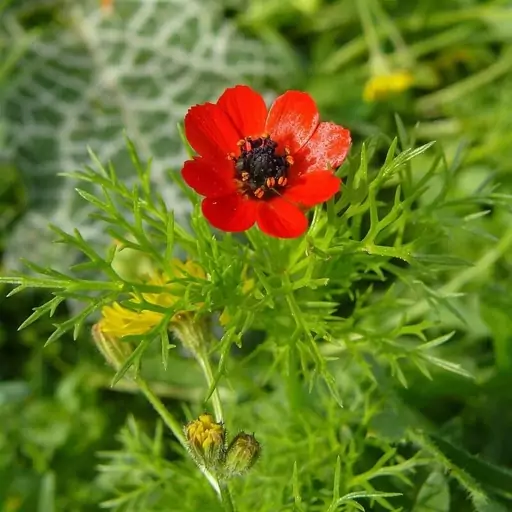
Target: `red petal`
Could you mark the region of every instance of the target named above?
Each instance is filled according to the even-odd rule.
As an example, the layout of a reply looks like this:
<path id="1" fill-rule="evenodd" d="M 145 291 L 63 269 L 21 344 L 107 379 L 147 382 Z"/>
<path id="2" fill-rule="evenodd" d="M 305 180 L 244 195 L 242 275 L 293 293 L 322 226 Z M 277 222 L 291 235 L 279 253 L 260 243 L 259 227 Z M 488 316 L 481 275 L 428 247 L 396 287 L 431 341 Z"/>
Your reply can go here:
<path id="1" fill-rule="evenodd" d="M 281 238 L 296 238 L 303 234 L 308 228 L 308 220 L 302 211 L 296 206 L 282 197 L 277 197 L 267 201 L 262 201 L 258 202 L 257 221 L 259 228 L 265 233 L 271 236 Z"/>
<path id="2" fill-rule="evenodd" d="M 306 144 L 313 134 L 319 123 L 319 116 L 317 107 L 314 101 L 307 93 L 296 91 L 289 91 L 278 97 L 270 109 L 266 124 L 266 130 L 275 141 L 279 144 L 288 147 L 293 154 Z"/>
<path id="3" fill-rule="evenodd" d="M 244 85 L 239 85 L 232 88 L 228 88 L 219 99 L 217 104 L 228 116 L 237 130 L 240 139 L 244 138 L 248 136 L 259 137 L 264 132 L 267 113 L 267 108 L 261 95 L 249 87 Z"/>
<path id="4" fill-rule="evenodd" d="M 349 130 L 330 122 L 321 122 L 315 132 L 304 147 L 297 153 L 293 155 L 294 163 L 290 170 L 290 178 L 294 175 L 300 175 L 307 172 L 326 170 L 330 167 L 335 168 L 339 167 L 344 160 L 347 154 L 351 144 L 351 138 Z"/>
<path id="5" fill-rule="evenodd" d="M 291 184 L 285 189 L 283 197 L 287 200 L 298 204 L 305 207 L 310 207 L 325 202 L 335 195 L 340 190 L 341 180 L 329 171 L 315 171 L 303 175 L 297 178 L 292 186 Z"/>
<path id="6" fill-rule="evenodd" d="M 209 160 L 199 157 L 194 157 L 194 159 L 186 161 L 182 169 L 182 175 L 185 182 L 200 195 L 213 198 L 229 195 L 236 191 L 236 184 L 234 178 L 234 166 L 233 162 L 226 159 Z"/>
<path id="7" fill-rule="evenodd" d="M 215 227 L 223 231 L 230 232 L 235 232 L 244 231 L 250 228 L 256 221 L 256 201 L 247 198 L 237 193 L 227 196 L 219 198 L 205 198 L 202 203 L 202 211 L 207 220 Z"/>
<path id="8" fill-rule="evenodd" d="M 211 103 L 205 103 L 205 104 L 193 106 L 188 111 L 184 119 L 185 133 L 188 141 L 194 150 L 200 155 L 206 157 L 225 157 L 229 153 L 238 151 L 237 143 L 240 138 L 228 115 L 218 106 Z"/>

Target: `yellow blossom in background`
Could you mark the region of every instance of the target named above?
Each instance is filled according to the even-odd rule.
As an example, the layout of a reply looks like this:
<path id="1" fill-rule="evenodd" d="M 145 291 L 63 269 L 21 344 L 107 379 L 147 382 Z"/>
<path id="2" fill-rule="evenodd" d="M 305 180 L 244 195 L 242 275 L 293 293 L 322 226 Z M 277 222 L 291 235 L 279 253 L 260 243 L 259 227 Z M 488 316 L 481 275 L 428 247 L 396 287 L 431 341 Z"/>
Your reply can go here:
<path id="1" fill-rule="evenodd" d="M 365 85 L 363 93 L 363 99 L 367 102 L 373 102 L 388 98 L 390 96 L 398 94 L 410 88 L 414 81 L 412 74 L 406 71 L 398 71 L 392 73 L 372 76 Z"/>
<path id="2" fill-rule="evenodd" d="M 98 324 L 98 330 L 107 335 L 118 337 L 144 334 L 160 323 L 164 315 L 163 313 L 148 310 L 136 311 L 121 306 L 117 301 L 102 308 L 102 317 Z M 205 279 L 205 272 L 197 263 L 190 261 L 184 263 L 178 260 L 173 260 L 171 264 L 173 275 L 169 277 L 162 273 L 155 273 L 144 284 L 162 287 L 165 291 L 157 293 L 141 293 L 144 301 L 170 310 L 181 297 L 183 285 L 172 281 L 189 275 Z M 141 298 L 135 294 L 131 294 L 131 300 L 135 303 L 142 303 Z"/>

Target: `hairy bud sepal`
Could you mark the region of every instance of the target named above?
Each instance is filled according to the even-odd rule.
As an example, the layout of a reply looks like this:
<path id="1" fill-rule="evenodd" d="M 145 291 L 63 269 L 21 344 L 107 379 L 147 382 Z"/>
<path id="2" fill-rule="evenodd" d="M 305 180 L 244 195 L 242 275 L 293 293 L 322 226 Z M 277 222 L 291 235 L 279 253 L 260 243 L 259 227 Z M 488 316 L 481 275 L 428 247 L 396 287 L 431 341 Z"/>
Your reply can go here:
<path id="1" fill-rule="evenodd" d="M 128 343 L 121 340 L 116 336 L 104 332 L 101 327 L 101 321 L 93 326 L 92 331 L 92 337 L 96 346 L 107 362 L 111 367 L 117 371 L 121 368 L 124 363 L 133 352 L 133 347 Z"/>
<path id="2" fill-rule="evenodd" d="M 185 426 L 184 431 L 191 454 L 198 464 L 215 473 L 219 471 L 224 461 L 226 449 L 226 432 L 222 423 L 215 422 L 212 415 L 206 413 L 199 416 L 199 418 L 190 422 Z"/>
<path id="3" fill-rule="evenodd" d="M 261 446 L 254 436 L 241 431 L 230 443 L 226 453 L 224 464 L 224 478 L 229 478 L 246 474 L 254 465 L 257 461 L 261 452 Z"/>

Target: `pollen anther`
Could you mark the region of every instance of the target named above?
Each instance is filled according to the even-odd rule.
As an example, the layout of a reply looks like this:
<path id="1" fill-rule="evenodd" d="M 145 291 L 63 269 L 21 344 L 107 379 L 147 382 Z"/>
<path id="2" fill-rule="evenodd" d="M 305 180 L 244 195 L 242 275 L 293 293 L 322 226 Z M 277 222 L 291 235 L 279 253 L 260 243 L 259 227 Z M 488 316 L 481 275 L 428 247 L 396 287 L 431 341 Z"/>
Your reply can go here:
<path id="1" fill-rule="evenodd" d="M 253 192 L 255 197 L 258 197 L 256 198 L 260 199 L 264 196 L 265 192 L 263 188 L 261 187 L 260 187 Z"/>
<path id="2" fill-rule="evenodd" d="M 284 148 L 278 152 L 278 144 L 267 133 L 263 133 L 260 137 L 256 138 L 248 137 L 237 143 L 240 150 L 240 155 L 234 159 L 235 169 L 235 176 L 242 190 L 258 199 L 264 199 L 269 192 L 275 193 L 275 187 L 278 186 L 282 187 L 286 185 L 287 181 L 288 168 L 293 164 L 293 159 L 288 148 Z"/>

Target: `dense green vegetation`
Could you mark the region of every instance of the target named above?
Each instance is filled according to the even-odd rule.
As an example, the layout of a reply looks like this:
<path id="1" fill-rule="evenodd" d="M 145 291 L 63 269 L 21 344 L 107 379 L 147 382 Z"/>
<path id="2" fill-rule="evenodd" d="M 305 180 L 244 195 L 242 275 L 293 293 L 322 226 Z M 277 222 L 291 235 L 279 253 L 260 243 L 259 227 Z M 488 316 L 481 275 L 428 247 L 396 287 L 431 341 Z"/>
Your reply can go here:
<path id="1" fill-rule="evenodd" d="M 506 1 L 374 0 L 206 0 L 162 2 L 115 2 L 110 14 L 95 0 L 77 6 L 64 2 L 0 2 L 0 252 L 0 495 L 0 512 L 94 511 L 102 504 L 118 511 L 225 511 L 208 484 L 131 379 L 122 379 L 111 389 L 114 372 L 95 348 L 89 329 L 100 313 L 94 305 L 86 320 L 80 315 L 92 292 L 110 302 L 136 276 L 142 259 L 138 253 L 114 261 L 120 280 L 104 272 L 115 233 L 131 241 L 158 265 L 173 231 L 176 255 L 190 257 L 204 268 L 209 279 L 187 278 L 180 308 L 198 310 L 212 320 L 215 340 L 210 354 L 230 435 L 242 429 L 255 434 L 264 449 L 255 469 L 230 484 L 236 511 L 305 511 L 504 512 L 512 509 L 512 445 L 507 441 L 512 425 L 512 257 L 511 196 L 512 174 L 512 11 Z M 254 231 L 237 237 L 214 234 L 197 209 L 197 198 L 185 188 L 177 200 L 179 162 L 184 158 L 176 123 L 191 104 L 215 99 L 224 87 L 246 81 L 272 96 L 287 89 L 307 90 L 316 100 L 323 117 L 350 128 L 355 144 L 340 171 L 344 184 L 341 197 L 314 211 L 309 237 L 298 241 L 273 241 Z M 203 404 L 209 392 L 196 361 L 178 339 L 146 335 L 129 341 L 142 347 L 130 362 L 142 363 L 142 373 L 169 411 L 183 424 L 212 406 Z M 183 48 L 199 60 L 189 67 L 182 62 L 160 76 L 148 63 L 165 50 L 177 61 Z M 147 172 L 122 141 L 124 126 L 142 161 L 155 157 L 151 191 L 131 189 Z M 52 318 L 45 313 L 21 331 L 17 328 L 40 306 L 55 298 L 60 302 Z M 145 93 L 157 104 L 177 109 L 145 119 Z M 152 37 L 178 17 L 181 8 L 196 31 L 176 23 L 165 38 Z M 28 276 L 19 293 L 7 298 L 19 269 Z M 175 207 L 176 228 L 172 227 L 157 194 Z M 51 222 L 71 234 L 76 226 L 88 241 L 44 228 Z M 100 213 L 103 186 L 121 210 L 107 207 Z M 100 256 L 91 264 L 69 271 L 69 265 L 87 262 L 93 248 Z M 100 174 L 110 159 L 119 180 Z M 205 60 L 193 52 L 212 47 L 221 46 Z M 86 322 L 75 340 L 71 318 Z M 135 52 L 130 46 L 148 41 L 159 42 Z M 91 163 L 86 147 L 90 144 L 99 161 Z M 190 80 L 189 88 L 177 91 L 179 79 Z M 22 257 L 41 267 L 21 266 Z M 146 206 L 138 224 L 140 197 Z M 63 284 L 57 270 L 70 275 Z"/>

